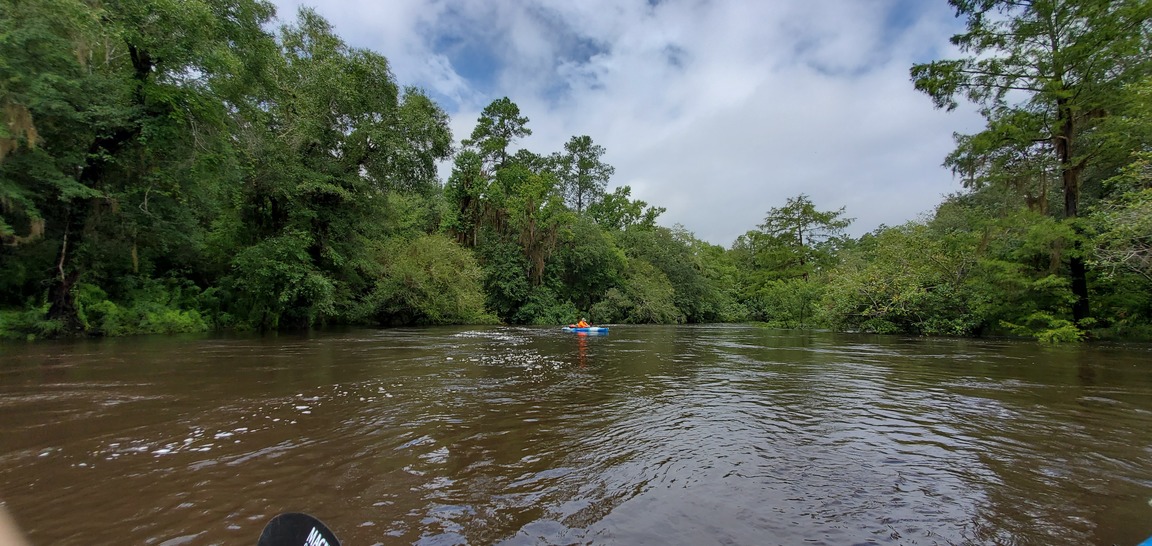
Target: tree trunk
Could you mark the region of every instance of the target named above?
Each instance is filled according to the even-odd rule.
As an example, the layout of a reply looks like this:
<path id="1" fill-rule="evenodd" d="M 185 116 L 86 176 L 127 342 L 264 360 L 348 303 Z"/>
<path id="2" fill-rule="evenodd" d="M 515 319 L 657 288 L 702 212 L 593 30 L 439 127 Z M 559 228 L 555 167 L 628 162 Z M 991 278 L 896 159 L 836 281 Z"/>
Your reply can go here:
<path id="1" fill-rule="evenodd" d="M 70 212 L 66 214 L 64 230 L 60 252 L 57 264 L 57 281 L 49 287 L 49 298 L 50 306 L 47 314 L 47 318 L 61 321 L 63 332 L 72 333 L 80 331 L 82 327 L 76 309 L 72 290 L 80 275 L 79 271 L 69 266 L 71 254 L 76 245 L 70 238 L 74 216 Z"/>
<path id="2" fill-rule="evenodd" d="M 1075 134 L 1073 115 L 1065 100 L 1057 100 L 1061 121 L 1060 134 L 1055 140 L 1055 146 L 1061 169 L 1064 197 L 1064 211 L 1066 219 L 1078 218 L 1078 208 L 1080 184 L 1079 178 L 1084 165 L 1073 163 L 1073 141 Z M 1072 309 L 1074 321 L 1078 322 L 1090 315 L 1089 297 L 1086 273 L 1086 265 L 1080 254 L 1082 247 L 1078 236 L 1072 243 L 1072 255 L 1069 260 L 1071 287 L 1076 300 Z M 1080 227 L 1073 227 L 1080 234 Z"/>

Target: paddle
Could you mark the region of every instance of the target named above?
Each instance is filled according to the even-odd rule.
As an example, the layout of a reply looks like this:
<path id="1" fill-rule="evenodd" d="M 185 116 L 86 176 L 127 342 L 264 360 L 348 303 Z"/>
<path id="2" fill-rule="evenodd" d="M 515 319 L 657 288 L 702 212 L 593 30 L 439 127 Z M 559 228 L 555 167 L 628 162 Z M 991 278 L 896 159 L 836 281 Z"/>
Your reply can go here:
<path id="1" fill-rule="evenodd" d="M 257 546 L 340 546 L 340 543 L 332 531 L 316 518 L 304 513 L 283 513 L 271 519 L 261 533 Z"/>

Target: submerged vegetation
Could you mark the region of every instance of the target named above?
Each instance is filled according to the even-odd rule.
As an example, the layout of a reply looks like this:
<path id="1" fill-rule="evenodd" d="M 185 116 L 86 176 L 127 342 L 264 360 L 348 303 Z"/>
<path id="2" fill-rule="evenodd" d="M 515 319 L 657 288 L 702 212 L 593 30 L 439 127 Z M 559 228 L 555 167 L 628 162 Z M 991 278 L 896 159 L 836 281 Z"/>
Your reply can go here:
<path id="1" fill-rule="evenodd" d="M 1023 335 L 1054 342 L 1100 337 L 1152 339 L 1152 6 L 1144 0 L 1038 0 L 1026 2 L 950 0 L 968 27 L 952 39 L 966 57 L 914 65 L 911 82 L 944 109 L 966 99 L 978 105 L 988 124 L 977 134 L 960 136 L 946 162 L 966 185 L 921 219 L 849 238 L 849 210 L 820 211 L 805 194 L 789 198 L 728 248 L 701 241 L 685 228 L 658 225 L 663 209 L 633 198 L 627 185 L 607 191 L 614 171 L 590 136 L 574 136 L 557 152 L 529 151 L 516 144 L 531 133 L 530 121 L 508 97 L 493 101 L 457 148 L 444 111 L 422 91 L 396 83 L 384 56 L 346 45 L 324 19 L 307 8 L 275 33 L 267 30 L 274 9 L 259 0 L 133 0 L 95 4 L 78 0 L 0 0 L 0 292 L 0 335 L 19 338 L 201 331 L 218 328 L 279 329 L 335 324 L 565 323 L 584 315 L 596 322 L 655 323 L 759 321 L 770 325 L 948 336 Z M 436 165 L 450 160 L 451 175 L 441 182 Z"/>

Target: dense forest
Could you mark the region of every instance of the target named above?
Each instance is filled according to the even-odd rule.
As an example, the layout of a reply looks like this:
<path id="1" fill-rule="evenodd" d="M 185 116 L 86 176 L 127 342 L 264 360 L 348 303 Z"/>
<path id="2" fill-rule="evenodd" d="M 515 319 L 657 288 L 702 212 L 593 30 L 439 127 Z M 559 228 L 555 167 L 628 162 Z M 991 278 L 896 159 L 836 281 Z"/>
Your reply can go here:
<path id="1" fill-rule="evenodd" d="M 819 210 L 806 195 L 793 196 L 766 211 L 765 220 L 725 248 L 699 240 L 687 228 L 657 223 L 664 209 L 633 198 L 627 185 L 608 191 L 614 171 L 590 136 L 573 136 L 560 150 L 530 151 L 517 144 L 532 132 L 529 118 L 508 97 L 492 101 L 465 139 L 453 138 L 445 111 L 419 89 L 397 83 L 383 55 L 348 46 L 315 11 L 305 9 L 273 33 L 274 8 L 257 0 L 0 0 L 0 335 L 13 338 L 244 329 L 287 329 L 339 324 L 392 325 L 470 323 L 563 324 L 584 316 L 598 323 L 680 323 L 756 321 L 775 326 L 948 336 L 1019 335 L 1055 342 L 1097 338 L 1152 339 L 1152 4 L 1146 0 L 949 0 L 966 27 L 951 39 L 963 56 L 911 66 L 911 84 L 942 109 L 972 102 L 987 121 L 981 133 L 956 136 L 956 148 L 944 161 L 964 187 L 917 220 L 849 238 L 849 210 Z M 446 161 L 452 166 L 446 181 L 437 172 Z"/>

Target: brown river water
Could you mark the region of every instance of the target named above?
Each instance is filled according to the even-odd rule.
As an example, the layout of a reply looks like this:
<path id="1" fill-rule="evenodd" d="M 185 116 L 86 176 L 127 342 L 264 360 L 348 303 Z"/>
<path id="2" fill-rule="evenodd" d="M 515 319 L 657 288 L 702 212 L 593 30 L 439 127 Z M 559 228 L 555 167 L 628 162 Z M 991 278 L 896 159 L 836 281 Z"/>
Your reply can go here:
<path id="1" fill-rule="evenodd" d="M 283 511 L 307 511 L 327 523 L 346 545 L 618 544 L 622 545 L 1103 544 L 1135 545 L 1152 534 L 1152 347 L 1139 345 L 1043 346 L 1029 342 L 919 339 L 773 330 L 739 326 L 615 327 L 608 336 L 578 336 L 547 328 L 494 327 L 360 330 L 260 337 L 154 337 L 0 345 L 0 500 L 33 544 L 254 545 L 266 520 Z"/>

